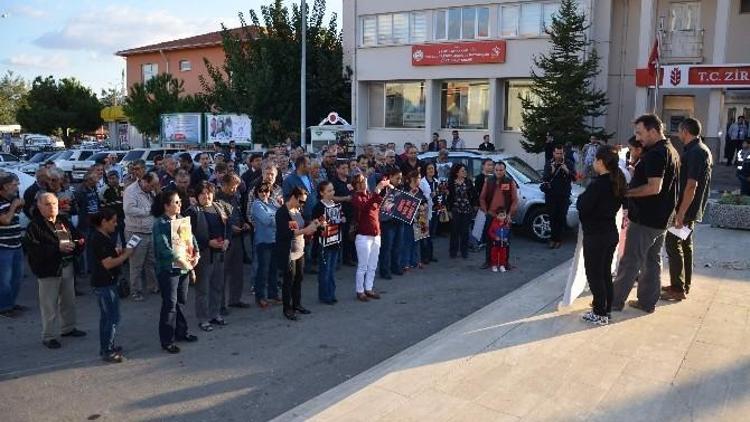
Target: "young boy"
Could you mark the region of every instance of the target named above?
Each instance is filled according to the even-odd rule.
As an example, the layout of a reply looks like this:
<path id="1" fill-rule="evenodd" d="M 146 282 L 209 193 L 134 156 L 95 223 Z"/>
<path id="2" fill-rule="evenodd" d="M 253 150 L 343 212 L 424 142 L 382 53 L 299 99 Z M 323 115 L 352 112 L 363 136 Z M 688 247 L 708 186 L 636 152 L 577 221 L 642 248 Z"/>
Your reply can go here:
<path id="1" fill-rule="evenodd" d="M 505 272 L 508 265 L 508 258 L 510 225 L 506 220 L 506 214 L 505 210 L 501 209 L 491 223 L 489 227 L 487 235 L 491 242 L 490 260 L 492 272 Z"/>

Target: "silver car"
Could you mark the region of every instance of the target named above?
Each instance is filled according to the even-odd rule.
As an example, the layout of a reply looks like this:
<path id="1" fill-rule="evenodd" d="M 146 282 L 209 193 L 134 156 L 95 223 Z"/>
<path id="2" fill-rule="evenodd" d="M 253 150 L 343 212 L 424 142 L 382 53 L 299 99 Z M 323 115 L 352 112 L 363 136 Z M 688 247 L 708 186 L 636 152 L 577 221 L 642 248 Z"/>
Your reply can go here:
<path id="1" fill-rule="evenodd" d="M 507 174 L 514 179 L 518 187 L 519 203 L 513 221 L 515 225 L 521 226 L 535 239 L 539 241 L 547 241 L 551 235 L 551 221 L 545 205 L 545 195 L 540 189 L 542 175 L 519 157 L 500 153 L 484 153 L 473 151 L 462 151 L 458 152 L 449 152 L 448 161 L 452 163 L 462 163 L 466 166 L 470 175 L 474 178 L 481 173 L 482 162 L 486 159 L 505 162 Z M 575 205 L 577 198 L 583 191 L 581 187 L 574 184 L 572 188 L 571 201 L 566 220 L 569 227 L 577 227 L 579 221 L 577 209 Z M 419 160 L 429 162 L 437 162 L 438 152 L 426 152 L 418 155 Z"/>

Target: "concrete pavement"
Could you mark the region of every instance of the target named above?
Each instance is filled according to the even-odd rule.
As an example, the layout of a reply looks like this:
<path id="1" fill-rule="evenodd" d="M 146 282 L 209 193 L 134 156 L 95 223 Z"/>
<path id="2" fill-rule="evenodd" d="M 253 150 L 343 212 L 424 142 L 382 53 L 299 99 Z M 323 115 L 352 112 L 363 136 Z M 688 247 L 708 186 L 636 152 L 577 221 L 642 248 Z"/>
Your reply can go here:
<path id="1" fill-rule="evenodd" d="M 615 321 L 608 327 L 593 327 L 580 321 L 580 314 L 586 310 L 591 297 L 580 297 L 569 310 L 557 311 L 569 266 L 565 263 L 488 306 L 350 380 L 278 417 L 278 421 L 305 420 L 328 421 L 516 421 L 521 420 L 558 421 L 582 420 L 599 421 L 750 421 L 750 259 L 747 251 L 750 243 L 749 232 L 714 229 L 702 224 L 697 229 L 697 247 L 694 280 L 688 300 L 678 303 L 660 302 L 655 313 L 648 315 L 632 308 L 613 315 Z M 663 283 L 669 282 L 665 271 Z"/>

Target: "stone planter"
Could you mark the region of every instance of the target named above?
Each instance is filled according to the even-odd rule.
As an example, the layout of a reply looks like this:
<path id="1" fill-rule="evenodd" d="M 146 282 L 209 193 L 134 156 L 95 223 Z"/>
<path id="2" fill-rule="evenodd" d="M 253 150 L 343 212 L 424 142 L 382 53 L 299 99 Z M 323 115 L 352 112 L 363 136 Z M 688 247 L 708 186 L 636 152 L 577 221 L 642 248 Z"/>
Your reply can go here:
<path id="1" fill-rule="evenodd" d="M 750 230 L 750 205 L 746 205 L 724 204 L 716 202 L 710 202 L 707 207 L 706 214 L 704 221 L 711 224 L 712 227 Z"/>

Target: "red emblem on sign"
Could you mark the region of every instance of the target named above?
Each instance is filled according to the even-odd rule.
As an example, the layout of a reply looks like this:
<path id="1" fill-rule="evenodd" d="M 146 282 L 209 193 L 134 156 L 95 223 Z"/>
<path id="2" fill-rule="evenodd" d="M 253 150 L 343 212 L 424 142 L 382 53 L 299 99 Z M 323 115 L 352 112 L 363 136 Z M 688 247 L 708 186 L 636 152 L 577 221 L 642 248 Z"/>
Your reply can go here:
<path id="1" fill-rule="evenodd" d="M 681 69 L 676 67 L 671 70 L 670 75 L 670 81 L 673 86 L 676 86 L 680 84 L 681 80 Z"/>

